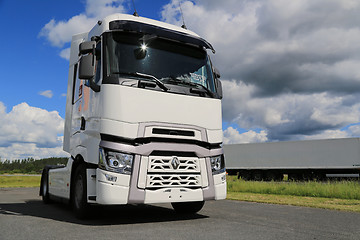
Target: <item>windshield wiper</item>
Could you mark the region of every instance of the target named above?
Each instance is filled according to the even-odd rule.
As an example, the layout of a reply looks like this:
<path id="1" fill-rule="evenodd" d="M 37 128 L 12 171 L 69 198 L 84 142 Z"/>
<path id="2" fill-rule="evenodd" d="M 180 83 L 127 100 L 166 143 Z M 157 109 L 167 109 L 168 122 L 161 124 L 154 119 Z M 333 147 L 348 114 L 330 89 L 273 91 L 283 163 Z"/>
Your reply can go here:
<path id="1" fill-rule="evenodd" d="M 192 88 L 191 87 L 190 92 L 198 94 L 205 93 L 207 93 L 209 96 L 214 97 L 214 93 L 210 90 L 201 84 L 188 81 L 178 79 L 172 76 L 171 76 L 167 78 L 167 81 L 172 82 L 178 84 L 182 84 L 197 87 L 197 88 Z M 199 89 L 200 86 L 201 89 Z"/>
<path id="2" fill-rule="evenodd" d="M 201 87 L 201 90 L 197 88 L 193 89 L 195 88 L 191 88 L 190 91 L 191 92 L 195 93 L 199 93 L 200 94 L 204 92 L 208 94 L 209 96 L 214 97 L 214 93 L 206 87 L 201 84 L 197 83 L 190 82 L 192 83 L 188 84 L 193 86 L 200 87 Z"/>
<path id="3" fill-rule="evenodd" d="M 128 75 L 132 76 L 145 78 L 151 80 L 156 83 L 159 87 L 165 91 L 166 91 L 170 90 L 158 79 L 155 76 L 147 74 L 136 72 L 111 72 L 114 74 L 121 74 Z"/>
<path id="4" fill-rule="evenodd" d="M 141 73 L 136 72 L 135 74 L 138 76 L 154 80 L 155 83 L 161 88 L 165 91 L 167 91 L 170 89 L 168 88 L 158 79 L 154 76 L 152 75 Z"/>

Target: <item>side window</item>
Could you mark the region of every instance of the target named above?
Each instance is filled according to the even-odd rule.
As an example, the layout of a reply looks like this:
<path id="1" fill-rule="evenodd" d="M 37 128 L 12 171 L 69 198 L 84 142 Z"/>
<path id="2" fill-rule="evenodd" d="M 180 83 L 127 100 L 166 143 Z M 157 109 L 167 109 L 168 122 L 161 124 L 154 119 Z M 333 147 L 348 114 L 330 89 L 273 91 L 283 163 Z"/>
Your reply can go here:
<path id="1" fill-rule="evenodd" d="M 99 41 L 96 46 L 96 53 L 97 53 L 96 57 L 95 74 L 95 81 L 93 81 L 97 84 L 99 83 L 101 76 L 101 41 Z"/>
<path id="2" fill-rule="evenodd" d="M 95 71 L 96 71 L 95 78 L 95 83 L 98 84 L 100 80 L 101 72 L 101 58 L 100 58 L 96 60 Z"/>
<path id="3" fill-rule="evenodd" d="M 76 63 L 74 70 L 74 76 L 73 93 L 73 104 L 74 104 L 82 97 L 84 84 L 83 83 L 84 80 L 79 79 L 77 73 L 78 69 L 78 65 Z"/>
<path id="4" fill-rule="evenodd" d="M 78 79 L 77 78 L 77 74 L 78 66 L 77 62 L 74 66 L 73 79 L 73 87 L 72 91 L 73 89 L 72 100 L 72 104 L 74 104 L 77 99 L 77 97 L 75 95 L 76 90 L 75 88 L 77 84 L 76 83 Z"/>

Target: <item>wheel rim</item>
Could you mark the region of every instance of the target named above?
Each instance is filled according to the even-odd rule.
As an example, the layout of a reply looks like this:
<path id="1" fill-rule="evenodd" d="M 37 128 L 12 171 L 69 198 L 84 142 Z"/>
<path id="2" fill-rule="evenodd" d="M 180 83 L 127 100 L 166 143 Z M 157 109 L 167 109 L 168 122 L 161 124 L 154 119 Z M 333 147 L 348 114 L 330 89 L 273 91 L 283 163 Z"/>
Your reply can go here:
<path id="1" fill-rule="evenodd" d="M 82 177 L 83 176 L 79 175 L 76 182 L 75 187 L 75 200 L 74 198 L 75 202 L 76 208 L 80 208 L 83 196 L 83 184 Z"/>
<path id="2" fill-rule="evenodd" d="M 46 196 L 47 192 L 47 180 L 45 179 L 42 186 L 43 196 Z"/>

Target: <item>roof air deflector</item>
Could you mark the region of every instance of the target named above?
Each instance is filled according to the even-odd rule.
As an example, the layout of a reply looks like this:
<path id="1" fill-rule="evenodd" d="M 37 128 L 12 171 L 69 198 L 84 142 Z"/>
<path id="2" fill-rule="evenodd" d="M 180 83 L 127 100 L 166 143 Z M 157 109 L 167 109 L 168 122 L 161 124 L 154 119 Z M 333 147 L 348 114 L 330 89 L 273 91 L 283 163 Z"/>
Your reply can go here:
<path id="1" fill-rule="evenodd" d="M 139 22 L 127 20 L 114 20 L 109 23 L 109 30 L 115 30 L 132 32 L 136 32 L 153 35 L 182 42 L 199 46 L 212 50 L 213 54 L 215 51 L 211 44 L 204 39 L 194 36 L 189 35 L 189 34 L 157 26 Z"/>

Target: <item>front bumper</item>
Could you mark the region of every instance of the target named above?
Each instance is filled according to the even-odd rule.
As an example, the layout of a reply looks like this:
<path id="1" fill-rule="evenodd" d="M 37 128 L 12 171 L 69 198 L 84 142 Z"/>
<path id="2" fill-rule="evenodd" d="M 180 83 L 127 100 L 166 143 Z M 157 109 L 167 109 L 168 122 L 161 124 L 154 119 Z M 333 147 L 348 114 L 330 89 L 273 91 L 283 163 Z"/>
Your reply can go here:
<path id="1" fill-rule="evenodd" d="M 195 189 L 180 187 L 169 187 L 157 189 L 140 189 L 136 186 L 132 186 L 133 177 L 129 175 L 120 174 L 107 171 L 97 168 L 96 173 L 97 178 L 96 183 L 96 202 L 100 204 L 109 205 L 113 205 L 137 203 L 146 203 L 144 204 L 157 203 L 183 202 L 212 200 L 220 200 L 226 198 L 226 173 L 223 173 L 212 176 L 214 185 L 210 185 L 205 188 L 199 188 Z M 109 179 L 110 176 L 111 182 Z"/>

